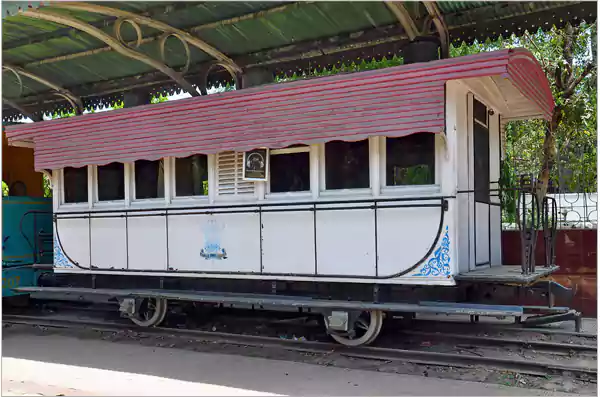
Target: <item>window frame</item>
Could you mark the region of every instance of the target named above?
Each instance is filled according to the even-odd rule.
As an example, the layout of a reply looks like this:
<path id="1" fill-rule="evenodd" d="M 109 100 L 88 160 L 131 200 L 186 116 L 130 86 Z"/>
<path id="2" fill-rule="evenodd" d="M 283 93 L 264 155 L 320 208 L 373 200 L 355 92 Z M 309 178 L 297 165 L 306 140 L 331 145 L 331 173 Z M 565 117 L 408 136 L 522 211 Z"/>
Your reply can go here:
<path id="1" fill-rule="evenodd" d="M 213 193 L 212 185 L 213 177 L 212 179 L 213 165 L 213 155 L 205 155 L 207 159 L 207 176 L 208 186 L 207 195 L 187 196 L 178 196 L 176 193 L 176 157 L 170 157 L 163 160 L 168 160 L 168 169 L 170 182 L 167 190 L 170 190 L 171 203 L 202 203 L 204 204 L 212 201 L 211 198 Z M 167 172 L 167 162 L 165 162 L 165 179 Z"/>
<path id="2" fill-rule="evenodd" d="M 123 164 L 124 190 L 124 198 L 120 200 L 106 200 L 100 201 L 99 196 L 98 165 L 88 166 L 92 168 L 92 174 L 91 176 L 92 180 L 93 194 L 92 198 L 93 202 L 93 206 L 104 206 L 119 205 L 126 204 L 128 200 L 128 181 L 128 176 L 127 163 L 120 163 Z"/>
<path id="3" fill-rule="evenodd" d="M 314 187 L 312 182 L 313 152 L 311 149 L 311 144 L 299 147 L 291 147 L 279 149 L 269 149 L 269 156 L 276 155 L 281 155 L 297 153 L 308 153 L 309 157 L 309 189 L 304 191 L 276 192 L 271 192 L 271 167 L 270 167 L 268 180 L 265 184 L 265 199 L 305 198 L 311 198 Z"/>
<path id="4" fill-rule="evenodd" d="M 87 165 L 83 167 L 69 167 L 70 168 L 85 168 L 87 177 L 87 200 L 81 202 L 69 203 L 65 202 L 66 195 L 65 192 L 66 185 L 65 182 L 64 169 L 68 167 L 65 167 L 61 168 L 59 171 L 59 182 L 60 187 L 59 200 L 59 207 L 80 208 L 90 208 L 92 199 L 92 192 L 93 194 L 91 183 L 91 171 L 90 166 Z"/>
<path id="5" fill-rule="evenodd" d="M 373 154 L 374 150 L 377 150 L 377 144 L 373 137 L 363 139 L 367 141 L 369 152 L 368 160 L 369 170 L 369 187 L 364 188 L 344 189 L 328 189 L 326 185 L 326 143 L 333 142 L 334 140 L 319 144 L 319 195 L 323 197 L 348 196 L 353 196 L 360 198 L 367 196 L 372 198 L 374 189 L 373 167 L 376 166 L 373 162 L 374 158 Z"/>
<path id="6" fill-rule="evenodd" d="M 410 195 L 421 194 L 425 195 L 438 194 L 441 192 L 441 168 L 440 164 L 442 160 L 441 152 L 443 149 L 440 139 L 439 134 L 434 134 L 434 184 L 412 185 L 405 185 L 387 186 L 387 137 L 384 136 L 378 137 L 380 186 L 382 195 Z"/>
<path id="7" fill-rule="evenodd" d="M 170 165 L 169 158 L 162 158 L 153 161 L 163 161 L 164 172 L 163 175 L 163 197 L 149 198 L 137 198 L 136 195 L 135 170 L 135 161 L 128 163 L 130 170 L 129 174 L 130 186 L 130 191 L 131 203 L 158 203 L 162 202 L 167 203 L 170 201 L 170 195 L 171 191 L 168 187 L 172 184 L 170 180 Z"/>

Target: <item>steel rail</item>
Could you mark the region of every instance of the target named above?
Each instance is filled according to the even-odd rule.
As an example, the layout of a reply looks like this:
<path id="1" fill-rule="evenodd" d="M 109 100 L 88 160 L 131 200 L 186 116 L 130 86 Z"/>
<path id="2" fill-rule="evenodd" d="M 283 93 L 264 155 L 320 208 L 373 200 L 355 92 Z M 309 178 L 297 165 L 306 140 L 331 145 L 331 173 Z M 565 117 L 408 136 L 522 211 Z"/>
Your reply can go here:
<path id="1" fill-rule="evenodd" d="M 536 333 L 548 335 L 580 337 L 590 339 L 597 339 L 597 334 L 565 330 L 547 327 L 545 328 L 539 327 L 527 327 L 515 325 L 511 325 L 487 323 L 475 323 L 477 324 L 446 321 L 440 321 L 425 319 L 417 319 L 412 322 L 419 327 L 415 329 L 425 331 L 438 329 L 442 326 L 445 333 L 449 326 L 452 328 L 459 328 L 468 326 L 473 331 L 493 331 L 495 332 L 502 331 L 518 333 Z"/>
<path id="2" fill-rule="evenodd" d="M 562 374 L 563 372 L 586 377 L 597 377 L 597 368 L 567 365 L 556 363 L 541 363 L 534 360 L 525 360 L 495 357 L 485 357 L 459 354 L 374 347 L 348 347 L 332 343 L 305 341 L 299 341 L 269 337 L 159 327 L 153 328 L 143 328 L 128 324 L 111 323 L 82 320 L 74 320 L 14 315 L 4 315 L 2 323 L 28 325 L 50 328 L 73 328 L 88 329 L 103 332 L 131 331 L 138 334 L 155 335 L 167 335 L 175 337 L 191 337 L 205 341 L 211 341 L 216 343 L 267 348 L 276 348 L 305 353 L 307 352 L 327 355 L 336 354 L 346 357 L 384 361 L 404 361 L 424 365 L 434 365 L 460 367 L 472 367 L 476 365 L 484 365 L 491 368 L 535 375 Z"/>
<path id="3" fill-rule="evenodd" d="M 574 351 L 585 352 L 597 352 L 597 346 L 556 342 L 529 340 L 523 340 L 511 338 L 473 335 L 439 332 L 431 332 L 412 330 L 403 330 L 398 332 L 405 335 L 443 339 L 448 339 L 456 341 L 472 342 L 478 344 L 504 346 L 509 345 L 516 345 L 527 348 L 540 349 L 547 349 L 547 351 L 566 352 Z"/>

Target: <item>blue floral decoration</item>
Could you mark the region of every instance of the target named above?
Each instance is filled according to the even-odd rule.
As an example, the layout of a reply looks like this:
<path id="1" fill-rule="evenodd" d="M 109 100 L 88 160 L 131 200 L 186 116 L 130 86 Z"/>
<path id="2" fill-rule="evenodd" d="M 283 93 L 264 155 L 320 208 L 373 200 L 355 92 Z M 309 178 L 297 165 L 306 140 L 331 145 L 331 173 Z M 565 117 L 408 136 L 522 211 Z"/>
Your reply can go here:
<path id="1" fill-rule="evenodd" d="M 441 240 L 440 245 L 435 251 L 433 256 L 422 266 L 420 270 L 411 276 L 451 276 L 450 263 L 450 248 L 449 229 L 447 225 L 444 234 Z"/>
<path id="2" fill-rule="evenodd" d="M 71 261 L 67 258 L 62 249 L 59 243 L 57 238 L 55 238 L 54 241 L 54 267 L 57 268 L 72 268 L 74 267 Z"/>

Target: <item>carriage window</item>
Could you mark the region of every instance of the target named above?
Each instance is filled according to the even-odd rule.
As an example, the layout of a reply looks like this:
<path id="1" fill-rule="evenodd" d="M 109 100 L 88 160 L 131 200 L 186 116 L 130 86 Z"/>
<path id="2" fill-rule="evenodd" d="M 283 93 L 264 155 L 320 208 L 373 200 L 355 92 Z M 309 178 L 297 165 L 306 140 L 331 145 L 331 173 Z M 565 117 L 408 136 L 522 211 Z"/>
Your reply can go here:
<path id="1" fill-rule="evenodd" d="M 87 167 L 74 168 L 70 167 L 63 168 L 64 199 L 64 203 L 83 203 L 88 201 L 88 180 Z"/>
<path id="2" fill-rule="evenodd" d="M 301 146 L 286 149 L 270 151 L 270 192 L 273 193 L 310 191 L 310 155 L 308 146 L 301 145 Z"/>
<path id="3" fill-rule="evenodd" d="M 419 133 L 397 138 L 386 138 L 386 186 L 427 185 L 435 183 L 435 140 L 434 134 L 428 133 Z"/>
<path id="4" fill-rule="evenodd" d="M 370 188 L 369 159 L 369 145 L 368 140 L 354 142 L 345 142 L 339 141 L 329 142 L 325 144 L 325 181 L 326 189 L 330 190 L 335 189 L 345 189 Z"/>
<path id="5" fill-rule="evenodd" d="M 176 158 L 175 163 L 175 190 L 176 196 L 204 196 L 208 195 L 208 174 L 207 155 L 193 155 L 185 158 Z"/>
<path id="6" fill-rule="evenodd" d="M 98 200 L 103 201 L 124 200 L 124 194 L 125 190 L 124 183 L 124 163 L 111 163 L 109 164 L 97 167 L 98 195 Z"/>
<path id="7" fill-rule="evenodd" d="M 134 165 L 135 183 L 135 198 L 139 199 L 164 198 L 164 165 L 163 160 L 154 161 L 142 160 L 137 160 Z"/>

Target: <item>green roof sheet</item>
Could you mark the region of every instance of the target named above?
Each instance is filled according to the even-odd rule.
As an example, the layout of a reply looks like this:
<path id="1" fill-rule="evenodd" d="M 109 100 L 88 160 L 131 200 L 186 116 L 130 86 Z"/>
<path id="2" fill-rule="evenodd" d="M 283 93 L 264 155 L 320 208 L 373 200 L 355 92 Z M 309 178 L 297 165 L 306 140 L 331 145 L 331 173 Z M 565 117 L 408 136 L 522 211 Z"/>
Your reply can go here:
<path id="1" fill-rule="evenodd" d="M 357 61 L 399 55 L 408 38 L 395 16 L 383 2 L 318 1 L 312 2 L 94 2 L 89 3 L 134 12 L 188 32 L 214 47 L 235 61 L 242 68 L 264 67 L 276 74 L 286 74 Z M 31 18 L 21 14 L 20 9 L 38 9 L 76 18 L 114 37 L 115 17 L 91 12 L 63 10 L 57 2 L 17 2 L 3 1 L 2 49 L 4 62 L 45 78 L 81 97 L 87 106 L 109 105 L 122 97 L 122 92 L 137 87 L 147 87 L 159 93 L 172 93 L 181 89 L 176 83 L 147 64 L 119 54 L 102 41 L 72 27 Z M 489 38 L 586 20 L 596 20 L 596 2 L 467 2 L 439 1 L 438 6 L 448 27 L 452 42 L 457 43 Z M 33 112 L 59 109 L 69 105 L 50 88 L 26 77 L 22 77 L 22 87 L 14 74 L 4 71 L 3 96 Z M 190 67 L 185 76 L 189 82 L 197 84 L 213 57 L 190 45 Z M 160 60 L 159 39 L 163 32 L 140 24 L 144 42 L 137 50 L 156 60 Z M 165 45 L 166 64 L 177 70 L 187 62 L 183 47 L 176 39 L 170 38 Z M 417 26 L 423 26 L 428 13 L 419 1 L 405 4 Z M 230 80 L 228 73 L 218 69 L 208 76 L 209 86 L 223 84 Z M 130 25 L 124 24 L 121 31 L 124 41 L 134 41 L 137 35 Z M 21 113 L 5 104 L 3 115 L 5 121 L 18 117 Z"/>

